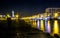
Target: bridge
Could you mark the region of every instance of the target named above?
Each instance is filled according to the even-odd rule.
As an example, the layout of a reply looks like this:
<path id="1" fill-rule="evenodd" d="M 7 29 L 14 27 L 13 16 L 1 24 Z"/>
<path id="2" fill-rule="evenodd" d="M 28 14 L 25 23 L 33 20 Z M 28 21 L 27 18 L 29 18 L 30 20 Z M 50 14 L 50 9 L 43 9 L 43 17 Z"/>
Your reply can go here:
<path id="1" fill-rule="evenodd" d="M 22 19 L 29 23 L 30 24 L 32 24 L 32 27 L 36 28 L 43 31 L 44 32 L 50 33 L 52 35 L 56 34 L 60 35 L 60 29 L 59 31 L 60 27 L 60 23 L 59 25 L 60 21 L 60 14 L 59 16 L 60 12 L 60 11 L 57 10 L 60 10 L 60 8 L 47 8 L 45 13 L 35 15 L 27 17 L 20 18 Z M 50 10 L 51 12 L 52 13 L 49 12 Z"/>

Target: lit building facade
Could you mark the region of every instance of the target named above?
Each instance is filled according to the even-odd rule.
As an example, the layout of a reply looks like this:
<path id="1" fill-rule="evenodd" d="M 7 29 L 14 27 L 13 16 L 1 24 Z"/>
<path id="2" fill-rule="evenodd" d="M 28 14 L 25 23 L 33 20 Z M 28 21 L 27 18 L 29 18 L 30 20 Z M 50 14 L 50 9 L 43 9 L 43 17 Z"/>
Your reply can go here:
<path id="1" fill-rule="evenodd" d="M 50 13 L 50 15 L 53 19 L 56 15 L 56 17 L 60 17 L 59 13 L 60 15 L 60 8 L 47 8 L 45 11 L 47 14 Z"/>

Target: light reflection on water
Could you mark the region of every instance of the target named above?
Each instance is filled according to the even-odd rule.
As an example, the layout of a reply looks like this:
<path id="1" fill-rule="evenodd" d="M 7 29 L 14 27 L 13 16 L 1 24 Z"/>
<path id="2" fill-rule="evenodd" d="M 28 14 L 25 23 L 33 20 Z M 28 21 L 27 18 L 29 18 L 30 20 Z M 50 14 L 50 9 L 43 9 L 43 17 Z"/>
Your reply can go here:
<path id="1" fill-rule="evenodd" d="M 21 33 L 17 33 L 16 36 L 13 37 L 18 38 L 48 38 L 47 35 L 42 32 L 36 34 L 34 33 L 35 34 L 31 33 L 33 34 Z M 15 23 L 14 25 L 16 25 Z"/>

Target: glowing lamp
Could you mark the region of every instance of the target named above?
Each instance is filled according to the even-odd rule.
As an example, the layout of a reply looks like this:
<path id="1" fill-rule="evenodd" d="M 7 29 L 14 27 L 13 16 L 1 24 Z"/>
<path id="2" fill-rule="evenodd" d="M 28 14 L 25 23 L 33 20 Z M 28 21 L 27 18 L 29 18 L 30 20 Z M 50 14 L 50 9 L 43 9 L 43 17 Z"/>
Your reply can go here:
<path id="1" fill-rule="evenodd" d="M 16 15 L 17 19 L 19 16 L 20 15 Z"/>

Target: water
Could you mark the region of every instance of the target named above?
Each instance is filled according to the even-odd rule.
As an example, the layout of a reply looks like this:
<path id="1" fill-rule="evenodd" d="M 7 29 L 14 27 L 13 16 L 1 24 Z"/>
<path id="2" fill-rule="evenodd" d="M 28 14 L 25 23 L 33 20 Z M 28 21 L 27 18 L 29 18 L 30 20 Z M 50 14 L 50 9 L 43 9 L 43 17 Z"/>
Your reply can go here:
<path id="1" fill-rule="evenodd" d="M 46 33 L 43 32 L 37 29 L 31 27 L 27 24 L 23 22 L 25 21 L 15 22 L 17 21 L 13 21 L 9 20 L 11 21 L 0 21 L 0 34 L 1 36 L 0 37 L 4 38 L 2 37 L 6 38 L 4 37 L 11 38 L 49 38 L 50 37 L 51 38 L 51 36 L 46 34 Z M 21 25 L 22 27 L 20 27 Z M 24 25 L 25 27 L 23 27 Z M 26 26 L 27 26 L 28 27 L 26 27 Z"/>

